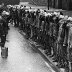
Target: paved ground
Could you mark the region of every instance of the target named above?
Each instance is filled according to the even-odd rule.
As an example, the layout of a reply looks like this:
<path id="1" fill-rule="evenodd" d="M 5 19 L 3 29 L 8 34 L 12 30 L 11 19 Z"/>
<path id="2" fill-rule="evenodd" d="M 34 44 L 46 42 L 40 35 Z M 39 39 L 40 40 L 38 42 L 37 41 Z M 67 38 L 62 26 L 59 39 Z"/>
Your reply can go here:
<path id="1" fill-rule="evenodd" d="M 7 59 L 2 59 L 0 55 L 0 72 L 53 72 L 47 63 L 47 66 L 46 63 L 42 57 L 34 50 L 33 49 L 29 43 L 27 41 L 18 31 L 18 29 L 17 29 L 12 26 L 11 26 L 8 34 L 7 39 L 9 42 L 6 42 L 6 45 L 4 46 L 8 47 L 9 51 L 9 54 Z"/>

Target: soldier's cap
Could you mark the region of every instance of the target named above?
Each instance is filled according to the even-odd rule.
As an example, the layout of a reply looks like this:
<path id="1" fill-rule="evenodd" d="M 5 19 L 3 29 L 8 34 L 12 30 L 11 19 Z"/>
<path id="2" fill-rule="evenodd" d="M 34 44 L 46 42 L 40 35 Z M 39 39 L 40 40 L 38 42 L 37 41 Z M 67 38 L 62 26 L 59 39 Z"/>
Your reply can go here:
<path id="1" fill-rule="evenodd" d="M 4 11 L 3 10 L 2 15 L 9 15 L 9 12 Z"/>
<path id="2" fill-rule="evenodd" d="M 56 15 L 58 15 L 58 13 L 56 12 L 53 13 Z"/>
<path id="3" fill-rule="evenodd" d="M 72 21 L 72 17 L 70 17 L 66 20 L 68 20 Z"/>
<path id="4" fill-rule="evenodd" d="M 59 18 L 64 18 L 64 15 L 60 15 Z"/>

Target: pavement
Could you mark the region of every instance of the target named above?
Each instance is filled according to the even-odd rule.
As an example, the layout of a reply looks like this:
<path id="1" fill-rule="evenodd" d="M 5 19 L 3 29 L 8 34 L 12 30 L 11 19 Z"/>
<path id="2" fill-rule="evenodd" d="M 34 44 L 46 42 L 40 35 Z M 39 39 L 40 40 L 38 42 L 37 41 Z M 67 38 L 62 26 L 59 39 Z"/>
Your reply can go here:
<path id="1" fill-rule="evenodd" d="M 44 59 L 39 53 L 37 50 L 38 49 L 36 49 L 30 44 L 28 40 L 26 40 L 26 38 L 21 34 L 19 30 L 11 25 L 10 28 L 10 29 L 7 36 L 7 40 L 9 40 L 5 43 L 5 47 L 8 47 L 8 58 L 2 58 L 0 54 L 0 72 L 55 72 L 52 68 L 47 62 L 45 59 L 44 61 Z M 1 49 L 0 51 L 1 53 Z"/>
<path id="2" fill-rule="evenodd" d="M 27 41 L 31 44 L 32 48 L 38 52 L 44 60 L 47 66 L 50 66 L 50 69 L 55 72 L 66 72 L 64 68 L 59 68 L 55 65 L 57 65 L 57 62 L 53 62 L 52 58 L 51 58 L 45 54 L 44 49 L 43 51 L 43 46 L 34 41 L 30 39 L 27 39 Z M 24 38 L 26 38 L 26 34 L 22 31 L 19 31 L 22 36 L 23 34 Z"/>

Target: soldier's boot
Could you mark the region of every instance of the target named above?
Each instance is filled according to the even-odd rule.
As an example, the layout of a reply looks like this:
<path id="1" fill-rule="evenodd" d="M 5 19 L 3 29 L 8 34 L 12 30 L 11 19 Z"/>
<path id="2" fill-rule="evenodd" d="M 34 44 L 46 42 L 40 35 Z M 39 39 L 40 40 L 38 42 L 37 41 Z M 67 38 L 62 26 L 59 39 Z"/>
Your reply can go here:
<path id="1" fill-rule="evenodd" d="M 59 69 L 60 68 L 60 64 L 61 64 L 60 58 L 59 57 L 58 64 L 56 65 Z"/>
<path id="2" fill-rule="evenodd" d="M 47 56 L 51 54 L 51 52 L 50 54 L 48 48 L 47 50 L 46 48 L 45 53 Z"/>
<path id="3" fill-rule="evenodd" d="M 19 21 L 17 19 L 17 27 L 19 27 Z"/>
<path id="4" fill-rule="evenodd" d="M 23 30 L 23 24 L 21 24 L 21 30 Z"/>
<path id="5" fill-rule="evenodd" d="M 53 59 L 53 62 L 58 62 L 58 57 L 55 57 L 55 59 Z"/>
<path id="6" fill-rule="evenodd" d="M 54 59 L 57 58 L 58 55 L 56 51 L 55 53 L 54 51 L 52 59 L 53 57 Z"/>
<path id="7" fill-rule="evenodd" d="M 66 60 L 65 67 L 66 72 L 69 72 L 69 64 L 68 60 Z"/>
<path id="8" fill-rule="evenodd" d="M 54 49 L 53 47 L 53 53 L 51 57 L 56 58 L 57 54 L 57 53 Z"/>
<path id="9" fill-rule="evenodd" d="M 54 57 L 54 54 L 51 54 L 49 57 L 52 58 L 50 57 Z"/>
<path id="10" fill-rule="evenodd" d="M 65 64 L 64 59 L 62 59 L 60 64 L 60 68 L 65 68 Z"/>
<path id="11" fill-rule="evenodd" d="M 59 56 L 57 55 L 53 58 L 53 62 L 58 62 L 59 60 Z"/>
<path id="12" fill-rule="evenodd" d="M 64 68 L 63 58 L 60 57 L 58 63 L 57 67 L 58 66 L 60 68 Z"/>
<path id="13" fill-rule="evenodd" d="M 38 43 L 40 43 L 40 37 L 38 35 Z"/>
<path id="14" fill-rule="evenodd" d="M 49 45 L 48 50 L 48 55 L 47 53 L 48 56 L 51 55 L 51 47 Z"/>

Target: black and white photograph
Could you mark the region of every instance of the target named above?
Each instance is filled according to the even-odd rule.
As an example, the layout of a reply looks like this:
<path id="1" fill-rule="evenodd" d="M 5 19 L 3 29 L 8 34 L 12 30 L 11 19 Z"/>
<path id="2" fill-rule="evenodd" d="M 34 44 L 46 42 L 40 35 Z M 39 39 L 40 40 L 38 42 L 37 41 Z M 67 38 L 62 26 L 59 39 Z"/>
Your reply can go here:
<path id="1" fill-rule="evenodd" d="M 72 72 L 72 36 L 72 0 L 0 0 L 0 72 Z"/>

